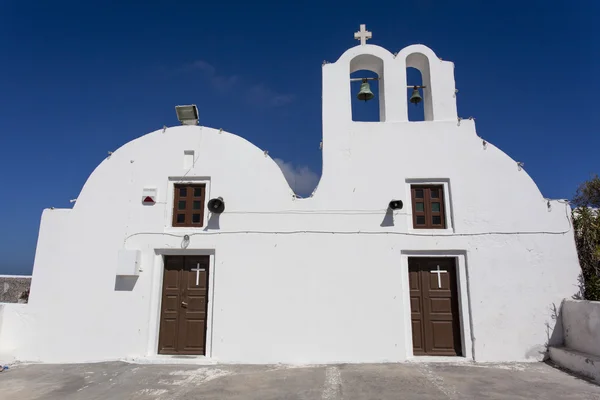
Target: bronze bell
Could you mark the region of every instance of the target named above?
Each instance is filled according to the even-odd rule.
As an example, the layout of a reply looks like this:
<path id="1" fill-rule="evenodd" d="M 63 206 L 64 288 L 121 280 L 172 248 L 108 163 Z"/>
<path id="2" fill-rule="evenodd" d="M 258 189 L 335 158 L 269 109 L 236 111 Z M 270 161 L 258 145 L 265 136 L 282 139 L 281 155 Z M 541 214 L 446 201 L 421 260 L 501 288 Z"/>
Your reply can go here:
<path id="1" fill-rule="evenodd" d="M 420 94 L 417 86 L 414 86 L 412 94 L 410 98 L 410 102 L 416 105 L 422 101 L 422 98 Z"/>
<path id="2" fill-rule="evenodd" d="M 361 84 L 360 90 L 357 96 L 358 100 L 364 100 L 365 102 L 374 98 L 375 97 L 370 88 L 370 86 L 367 80 L 365 79 L 364 78 Z"/>

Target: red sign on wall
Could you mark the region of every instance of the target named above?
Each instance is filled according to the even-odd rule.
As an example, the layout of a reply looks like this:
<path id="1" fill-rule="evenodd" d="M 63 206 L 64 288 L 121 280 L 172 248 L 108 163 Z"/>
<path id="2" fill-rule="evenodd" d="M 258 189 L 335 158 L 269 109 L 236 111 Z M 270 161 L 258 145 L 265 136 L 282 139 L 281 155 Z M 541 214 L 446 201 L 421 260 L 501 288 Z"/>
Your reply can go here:
<path id="1" fill-rule="evenodd" d="M 155 199 L 151 196 L 147 196 L 143 197 L 142 203 L 145 205 L 154 205 L 155 203 Z"/>

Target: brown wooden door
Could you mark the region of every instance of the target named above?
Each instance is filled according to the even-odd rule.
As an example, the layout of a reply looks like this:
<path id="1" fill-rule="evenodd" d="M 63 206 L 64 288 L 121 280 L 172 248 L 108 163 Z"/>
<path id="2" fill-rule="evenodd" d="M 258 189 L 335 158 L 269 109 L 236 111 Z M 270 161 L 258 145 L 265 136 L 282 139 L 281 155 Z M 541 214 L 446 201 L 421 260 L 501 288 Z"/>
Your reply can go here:
<path id="1" fill-rule="evenodd" d="M 413 257 L 409 259 L 409 273 L 413 350 L 413 355 L 458 356 L 462 355 L 456 277 L 455 258 L 435 258 Z"/>
<path id="2" fill-rule="evenodd" d="M 208 282 L 209 256 L 165 256 L 165 268 L 163 281 L 161 315 L 158 353 L 166 354 L 204 355 L 206 344 L 206 327 L 208 296 Z"/>

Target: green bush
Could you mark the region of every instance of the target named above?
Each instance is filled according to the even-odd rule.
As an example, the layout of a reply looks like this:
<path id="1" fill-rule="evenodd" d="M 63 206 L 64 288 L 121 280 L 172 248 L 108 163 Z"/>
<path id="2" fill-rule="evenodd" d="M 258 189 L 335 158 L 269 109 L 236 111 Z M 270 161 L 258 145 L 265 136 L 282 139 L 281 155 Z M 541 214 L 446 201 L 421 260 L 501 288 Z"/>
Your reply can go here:
<path id="1" fill-rule="evenodd" d="M 600 211 L 598 208 L 600 205 L 600 179 L 597 175 L 590 180 L 584 183 L 579 187 L 575 196 L 573 202 L 577 207 L 573 212 L 573 221 L 575 233 L 575 238 L 579 260 L 582 271 L 582 295 L 585 300 L 600 301 Z"/>
<path id="2" fill-rule="evenodd" d="M 585 281 L 584 294 L 586 300 L 596 301 L 600 301 L 600 278 L 597 276 L 592 276 Z"/>

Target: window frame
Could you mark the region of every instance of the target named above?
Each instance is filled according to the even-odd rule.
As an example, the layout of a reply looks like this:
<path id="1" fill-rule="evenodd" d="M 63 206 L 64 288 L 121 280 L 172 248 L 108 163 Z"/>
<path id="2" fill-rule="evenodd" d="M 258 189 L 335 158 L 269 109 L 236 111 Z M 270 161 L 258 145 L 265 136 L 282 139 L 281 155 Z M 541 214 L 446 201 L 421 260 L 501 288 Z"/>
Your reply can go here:
<path id="1" fill-rule="evenodd" d="M 449 229 L 448 216 L 446 204 L 446 192 L 444 184 L 436 183 L 410 183 L 411 204 L 412 214 L 412 229 L 419 230 L 424 230 L 443 231 Z M 439 196 L 432 201 L 431 192 L 432 189 L 438 189 Z M 440 203 L 440 211 L 432 211 L 432 203 Z M 416 211 L 417 203 L 424 203 L 423 211 Z M 425 217 L 425 224 L 417 224 L 417 217 Z M 417 190 L 423 190 L 423 198 L 416 198 Z M 432 219 L 439 216 L 441 224 L 434 224 Z"/>
<path id="2" fill-rule="evenodd" d="M 204 220 L 205 214 L 207 185 L 205 183 L 189 182 L 173 183 L 173 194 L 172 215 L 171 226 L 174 228 L 200 228 L 204 227 Z M 178 209 L 179 201 L 186 201 L 186 207 L 182 210 Z M 197 223 L 193 223 L 193 214 L 200 214 L 200 221 Z M 193 209 L 194 201 L 200 201 L 200 209 L 198 210 Z M 177 216 L 181 214 L 185 215 L 183 223 L 177 222 Z M 201 195 L 198 197 L 194 195 L 194 189 L 201 188 Z M 186 187 L 186 196 L 181 196 L 179 190 Z"/>

